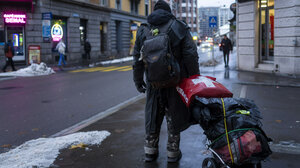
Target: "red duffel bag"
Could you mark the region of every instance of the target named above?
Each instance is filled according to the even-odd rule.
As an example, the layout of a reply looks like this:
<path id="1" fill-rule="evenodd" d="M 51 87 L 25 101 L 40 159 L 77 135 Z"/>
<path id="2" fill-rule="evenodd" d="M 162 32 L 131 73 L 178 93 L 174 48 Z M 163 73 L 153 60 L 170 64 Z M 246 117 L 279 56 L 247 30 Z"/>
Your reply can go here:
<path id="1" fill-rule="evenodd" d="M 195 96 L 197 96 L 207 98 L 217 98 L 232 97 L 233 95 L 230 91 L 221 84 L 216 81 L 216 78 L 211 77 L 207 76 L 195 75 L 188 78 L 186 78 L 182 80 L 176 88 L 178 92 L 185 104 L 189 107 L 190 104 L 193 100 Z"/>

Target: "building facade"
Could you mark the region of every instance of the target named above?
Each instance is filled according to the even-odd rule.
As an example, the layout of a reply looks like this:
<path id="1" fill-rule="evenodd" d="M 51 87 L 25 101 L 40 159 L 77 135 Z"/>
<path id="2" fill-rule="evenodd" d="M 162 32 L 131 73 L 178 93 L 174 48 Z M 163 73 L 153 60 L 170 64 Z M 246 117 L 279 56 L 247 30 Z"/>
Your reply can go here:
<path id="1" fill-rule="evenodd" d="M 59 40 L 63 39 L 66 45 L 66 58 L 69 64 L 79 63 L 85 60 L 83 47 L 84 41 L 88 39 L 92 46 L 91 57 L 92 61 L 103 60 L 129 56 L 133 41 L 135 37 L 134 34 L 139 23 L 146 21 L 146 17 L 150 12 L 150 5 L 147 0 L 90 0 L 3 0 L 0 5 L 0 64 L 4 64 L 5 60 L 4 53 L 4 45 L 8 40 L 12 40 L 16 52 L 13 59 L 18 62 L 24 64 L 28 64 L 32 62 L 44 62 L 50 64 L 55 64 L 58 60 L 58 54 L 55 48 Z"/>
<path id="2" fill-rule="evenodd" d="M 238 69 L 252 71 L 260 71 L 273 72 L 283 74 L 300 75 L 300 27 L 299 23 L 300 17 L 300 0 L 294 0 L 284 1 L 280 0 L 239 0 L 237 4 L 237 63 Z"/>
<path id="3" fill-rule="evenodd" d="M 199 9 L 199 17 L 200 33 L 200 37 L 201 39 L 205 39 L 207 37 L 213 37 L 215 32 L 216 33 L 219 30 L 218 25 L 219 27 L 219 23 L 215 29 L 209 27 L 209 17 L 213 16 L 217 16 L 217 22 L 220 23 L 218 22 L 219 18 L 219 7 L 202 7 L 200 8 Z"/>
<path id="4" fill-rule="evenodd" d="M 192 34 L 198 36 L 199 30 L 199 20 L 198 13 L 198 0 L 177 0 L 177 9 L 175 13 L 173 13 L 177 18 L 186 22 L 189 26 Z"/>
<path id="5" fill-rule="evenodd" d="M 218 26 L 219 28 L 225 25 L 228 25 L 229 23 L 229 21 L 233 16 L 232 10 L 231 12 L 230 9 L 225 7 L 221 7 L 219 8 L 218 17 Z"/>

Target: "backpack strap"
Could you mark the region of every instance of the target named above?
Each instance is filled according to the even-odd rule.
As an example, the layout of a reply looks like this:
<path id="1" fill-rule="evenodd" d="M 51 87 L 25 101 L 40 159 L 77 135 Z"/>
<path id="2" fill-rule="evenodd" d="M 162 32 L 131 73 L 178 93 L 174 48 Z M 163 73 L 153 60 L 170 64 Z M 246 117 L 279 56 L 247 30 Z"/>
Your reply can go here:
<path id="1" fill-rule="evenodd" d="M 160 33 L 164 33 L 168 34 L 170 32 L 172 24 L 174 23 L 175 19 L 171 19 L 167 22 L 169 23 L 164 24 L 163 26 L 159 27 Z"/>

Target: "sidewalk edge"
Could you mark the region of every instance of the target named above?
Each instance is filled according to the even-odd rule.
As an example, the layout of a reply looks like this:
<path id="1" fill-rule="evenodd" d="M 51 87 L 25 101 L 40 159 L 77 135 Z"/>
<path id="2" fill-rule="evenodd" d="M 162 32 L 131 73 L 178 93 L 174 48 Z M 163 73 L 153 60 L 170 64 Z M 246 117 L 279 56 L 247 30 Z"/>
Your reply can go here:
<path id="1" fill-rule="evenodd" d="M 52 138 L 66 135 L 74 133 L 96 122 L 117 112 L 122 109 L 146 97 L 145 96 L 144 94 L 139 94 L 141 95 L 136 96 L 125 101 L 117 105 L 99 113 L 91 117 L 76 124 L 59 132 L 55 134 L 50 136 L 50 138 Z"/>

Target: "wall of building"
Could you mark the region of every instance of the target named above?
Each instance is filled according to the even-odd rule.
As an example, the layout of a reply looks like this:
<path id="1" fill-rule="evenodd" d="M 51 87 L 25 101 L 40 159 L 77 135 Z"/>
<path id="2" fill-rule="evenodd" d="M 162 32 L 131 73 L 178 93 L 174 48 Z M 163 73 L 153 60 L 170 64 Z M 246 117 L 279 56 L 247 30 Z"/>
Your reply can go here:
<path id="1" fill-rule="evenodd" d="M 92 46 L 91 57 L 92 61 L 108 59 L 109 58 L 117 58 L 129 56 L 131 37 L 131 32 L 130 27 L 133 22 L 139 23 L 146 22 L 145 12 L 145 7 L 144 0 L 140 1 L 140 15 L 134 15 L 127 11 L 100 7 L 100 5 L 89 3 L 92 1 L 84 1 L 84 2 L 64 0 L 38 0 L 34 7 L 33 14 L 30 9 L 27 13 L 27 22 L 25 26 L 25 32 L 26 62 L 28 62 L 28 45 L 39 45 L 41 48 L 41 61 L 52 64 L 57 63 L 58 53 L 53 48 L 52 42 L 44 42 L 42 35 L 42 13 L 51 12 L 53 17 L 65 19 L 66 21 L 66 32 L 63 33 L 67 38 L 65 42 L 67 46 L 66 56 L 67 54 L 67 61 L 69 64 L 76 63 L 80 63 L 83 59 L 82 57 L 84 53 L 83 45 L 80 40 L 80 32 L 79 28 L 81 19 L 86 20 L 86 25 L 87 31 L 86 36 Z M 107 23 L 107 32 L 105 36 L 106 41 L 105 52 L 101 52 L 101 42 L 100 23 Z M 3 49 L 5 47 L 0 45 L 0 63 L 4 64 L 5 60 Z M 3 19 L 1 14 L 0 23 L 0 30 L 4 28 Z M 120 23 L 119 34 L 116 30 L 116 22 Z M 117 40 L 117 33 L 120 36 L 118 44 Z M 113 0 L 108 4 L 112 4 Z M 8 9 L 7 7 L 2 9 Z M 124 1 L 122 3 L 124 6 Z"/>
<path id="2" fill-rule="evenodd" d="M 47 12 L 51 11 L 53 16 L 58 17 L 67 18 L 67 42 L 68 49 L 67 54 L 68 58 L 68 62 L 79 62 L 81 59 L 84 52 L 83 47 L 80 42 L 80 32 L 79 28 L 80 24 L 80 19 L 84 19 L 87 20 L 87 37 L 92 47 L 91 55 L 91 59 L 101 59 L 100 46 L 100 22 L 105 22 L 109 23 L 110 19 L 109 12 L 102 11 L 96 8 L 84 7 L 79 4 L 66 3 L 63 1 L 55 1 L 45 0 L 39 2 L 35 12 L 33 15 L 35 17 L 32 21 L 28 20 L 28 25 L 37 27 L 42 28 L 41 21 L 41 17 L 43 12 Z M 29 29 L 27 32 L 27 44 L 41 44 L 43 59 L 43 61 L 50 62 L 55 62 L 55 57 L 57 54 L 56 52 L 52 52 L 52 47 L 50 43 L 42 43 L 42 31 L 38 31 Z"/>
<path id="3" fill-rule="evenodd" d="M 237 61 L 237 65 L 238 69 L 245 70 L 252 70 L 254 69 L 256 65 L 256 60 L 255 62 L 256 56 L 255 49 L 256 37 L 255 39 L 256 32 L 255 23 L 254 25 L 256 18 L 256 3 L 255 1 L 251 1 L 249 2 L 243 3 L 239 3 L 237 7 L 237 54 L 238 56 Z"/>
<path id="4" fill-rule="evenodd" d="M 115 7 L 116 3 L 115 0 L 109 0 L 109 7 L 112 8 L 117 8 Z M 119 0 L 121 1 L 122 1 L 123 0 Z M 121 2 L 121 3 L 122 3 L 123 2 Z"/>
<path id="5" fill-rule="evenodd" d="M 275 23 L 275 27 L 274 34 L 275 38 L 274 65 L 278 64 L 278 69 L 280 73 L 296 74 L 300 74 L 300 0 L 288 0 L 290 1 L 275 0 L 275 7 L 274 5 L 275 13 L 275 17 L 274 19 Z"/>
<path id="6" fill-rule="evenodd" d="M 238 3 L 237 14 L 237 65 L 239 70 L 259 71 L 276 72 L 282 74 L 291 74 L 300 75 L 300 1 L 296 0 L 285 1 L 275 0 L 274 11 L 275 9 L 274 24 L 274 61 L 270 61 L 266 63 L 260 61 L 260 47 L 259 10 L 258 0 L 242 3 Z"/>
<path id="7" fill-rule="evenodd" d="M 138 7 L 139 13 L 138 11 L 139 15 L 144 16 L 145 16 L 145 0 L 140 0 L 140 2 L 138 6 Z"/>
<path id="8" fill-rule="evenodd" d="M 122 0 L 122 10 L 126 12 L 131 12 L 131 11 L 130 4 L 131 6 L 130 0 Z"/>

